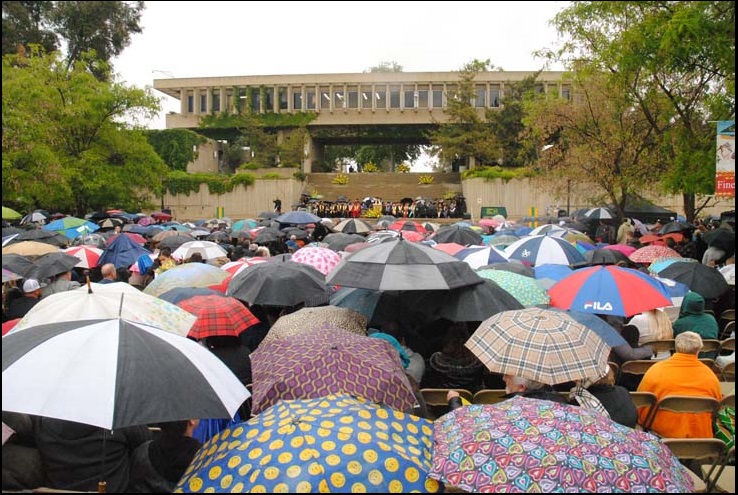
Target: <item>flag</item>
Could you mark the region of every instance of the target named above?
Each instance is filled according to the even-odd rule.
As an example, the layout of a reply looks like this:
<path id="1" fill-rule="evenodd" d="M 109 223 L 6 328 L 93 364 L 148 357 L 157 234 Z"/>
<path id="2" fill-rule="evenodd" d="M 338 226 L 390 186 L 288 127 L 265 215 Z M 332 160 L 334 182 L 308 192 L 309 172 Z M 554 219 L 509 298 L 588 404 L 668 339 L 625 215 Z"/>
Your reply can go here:
<path id="1" fill-rule="evenodd" d="M 717 121 L 716 162 L 716 196 L 729 197 L 735 198 L 735 120 L 728 121 Z"/>

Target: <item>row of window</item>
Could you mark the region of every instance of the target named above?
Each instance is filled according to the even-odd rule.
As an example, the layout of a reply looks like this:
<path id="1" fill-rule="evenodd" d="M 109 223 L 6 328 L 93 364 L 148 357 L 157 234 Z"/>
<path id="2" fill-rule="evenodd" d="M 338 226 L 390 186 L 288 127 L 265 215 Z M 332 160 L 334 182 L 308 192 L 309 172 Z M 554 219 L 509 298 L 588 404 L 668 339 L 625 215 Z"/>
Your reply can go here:
<path id="1" fill-rule="evenodd" d="M 257 113 L 276 110 L 311 111 L 342 109 L 386 109 L 439 108 L 445 107 L 444 89 L 442 85 L 418 85 L 416 89 L 408 90 L 399 85 L 375 85 L 374 87 L 350 86 L 345 89 L 338 89 L 325 86 L 293 87 L 291 94 L 286 86 L 276 88 L 278 106 L 275 108 L 275 87 L 236 88 L 237 97 L 242 103 L 249 96 L 251 110 Z M 473 103 L 477 108 L 500 107 L 500 85 L 476 85 Z M 232 106 L 232 92 L 225 92 L 225 106 L 221 106 L 221 93 L 216 90 L 211 93 L 211 104 L 208 110 L 208 94 L 204 92 L 199 94 L 199 108 L 197 113 L 219 112 Z M 187 112 L 195 113 L 195 94 L 187 94 Z M 567 88 L 562 88 L 561 96 L 569 100 L 571 91 Z M 538 91 L 543 92 L 545 88 L 541 84 Z"/>

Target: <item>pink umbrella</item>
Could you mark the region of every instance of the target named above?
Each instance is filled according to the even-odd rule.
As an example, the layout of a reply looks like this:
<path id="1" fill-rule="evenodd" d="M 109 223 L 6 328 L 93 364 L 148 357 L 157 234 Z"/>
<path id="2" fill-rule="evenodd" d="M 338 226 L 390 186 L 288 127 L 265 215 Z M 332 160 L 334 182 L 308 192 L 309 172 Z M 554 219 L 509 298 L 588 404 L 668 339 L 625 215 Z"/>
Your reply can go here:
<path id="1" fill-rule="evenodd" d="M 664 245 L 655 245 L 651 244 L 640 248 L 628 256 L 630 260 L 636 263 L 644 263 L 649 264 L 659 258 L 668 257 L 681 257 L 681 255 L 676 251 Z"/>
<path id="2" fill-rule="evenodd" d="M 608 245 L 603 247 L 603 249 L 610 249 L 618 251 L 622 253 L 626 256 L 629 256 L 638 249 L 630 245 L 620 244 L 614 244 Z"/>
<path id="3" fill-rule="evenodd" d="M 360 243 L 356 243 L 350 244 L 345 248 L 345 252 L 350 253 L 352 253 L 368 247 L 372 245 L 371 243 L 366 242 L 362 242 Z"/>
<path id="4" fill-rule="evenodd" d="M 305 247 L 296 251 L 292 256 L 291 260 L 295 262 L 306 264 L 312 266 L 325 275 L 327 275 L 342 259 L 338 253 L 328 248 L 312 247 Z"/>
<path id="5" fill-rule="evenodd" d="M 432 247 L 453 256 L 458 252 L 467 248 L 461 244 L 455 243 L 438 243 Z"/>
<path id="6" fill-rule="evenodd" d="M 248 267 L 259 263 L 263 263 L 268 261 L 268 259 L 263 257 L 253 257 L 251 258 L 242 258 L 236 261 L 229 262 L 221 266 L 220 268 L 228 272 L 233 276 L 239 273 Z"/>
<path id="7" fill-rule="evenodd" d="M 403 239 L 412 242 L 419 242 L 425 239 L 425 234 L 418 232 L 406 230 L 402 230 L 401 235 Z"/>
<path id="8" fill-rule="evenodd" d="M 89 245 L 81 245 L 79 246 L 70 247 L 64 251 L 68 254 L 74 256 L 80 260 L 78 264 L 74 267 L 85 268 L 92 268 L 97 266 L 99 259 L 103 252 L 103 250 Z"/>

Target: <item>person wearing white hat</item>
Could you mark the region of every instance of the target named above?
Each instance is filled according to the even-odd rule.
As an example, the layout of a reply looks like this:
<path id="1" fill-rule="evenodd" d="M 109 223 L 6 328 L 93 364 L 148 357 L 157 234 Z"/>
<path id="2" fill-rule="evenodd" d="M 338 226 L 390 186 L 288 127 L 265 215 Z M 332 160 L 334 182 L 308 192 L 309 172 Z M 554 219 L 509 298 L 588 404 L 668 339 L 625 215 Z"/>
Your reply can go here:
<path id="1" fill-rule="evenodd" d="M 41 298 L 41 286 L 38 280 L 34 279 L 26 279 L 23 284 L 23 296 L 15 299 L 8 303 L 8 307 L 6 312 L 6 316 L 9 320 L 23 317 Z"/>

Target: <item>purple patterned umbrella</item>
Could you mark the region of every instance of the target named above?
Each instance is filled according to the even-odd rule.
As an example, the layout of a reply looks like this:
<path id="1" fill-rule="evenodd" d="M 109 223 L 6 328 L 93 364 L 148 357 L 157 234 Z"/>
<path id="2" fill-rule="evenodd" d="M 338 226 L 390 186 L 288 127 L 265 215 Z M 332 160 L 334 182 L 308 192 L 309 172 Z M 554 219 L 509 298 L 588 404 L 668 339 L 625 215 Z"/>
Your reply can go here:
<path id="1" fill-rule="evenodd" d="M 437 420 L 434 426 L 433 466 L 430 477 L 469 492 L 569 492 L 690 493 L 694 491 L 693 482 L 686 470 L 668 448 L 651 434 L 625 427 L 589 409 L 519 396 L 494 405 L 473 405 L 457 409 Z"/>
<path id="2" fill-rule="evenodd" d="M 326 322 L 322 328 L 316 328 L 306 334 L 265 341 L 250 355 L 253 375 L 253 394 L 252 413 L 257 414 L 275 404 L 280 400 L 319 398 L 331 394 L 346 393 L 364 398 L 372 402 L 385 405 L 398 411 L 411 411 L 416 403 L 412 388 L 405 373 L 397 350 L 385 340 L 352 334 Z"/>

